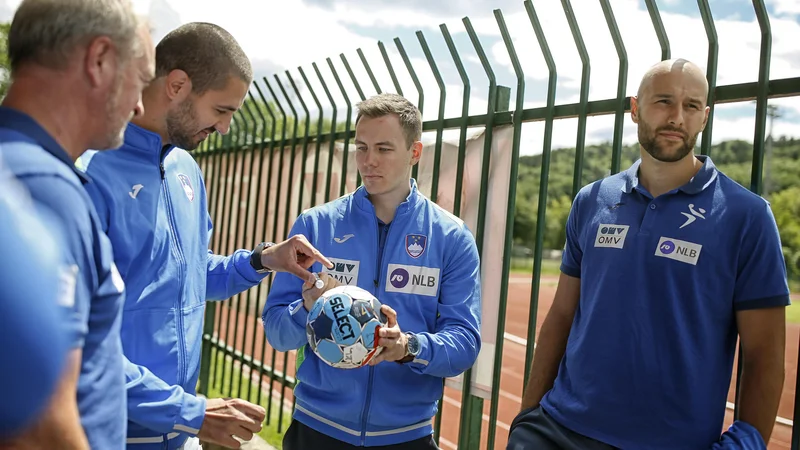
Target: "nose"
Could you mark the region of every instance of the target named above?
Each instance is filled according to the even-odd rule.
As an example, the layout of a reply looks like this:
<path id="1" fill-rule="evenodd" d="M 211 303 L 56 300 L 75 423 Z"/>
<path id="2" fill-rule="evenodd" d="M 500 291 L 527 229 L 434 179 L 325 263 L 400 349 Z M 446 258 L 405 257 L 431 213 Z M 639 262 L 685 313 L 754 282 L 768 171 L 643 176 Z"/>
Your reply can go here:
<path id="1" fill-rule="evenodd" d="M 364 156 L 363 162 L 365 166 L 373 167 L 377 165 L 377 159 L 372 149 L 367 149 Z"/>
<path id="2" fill-rule="evenodd" d="M 670 124 L 681 127 L 683 124 L 683 104 L 675 102 L 672 106 L 670 113 L 669 120 Z"/>
<path id="3" fill-rule="evenodd" d="M 221 120 L 214 125 L 214 128 L 222 135 L 227 135 L 230 130 L 230 126 L 232 118 L 233 117 L 229 117 L 229 118 Z"/>

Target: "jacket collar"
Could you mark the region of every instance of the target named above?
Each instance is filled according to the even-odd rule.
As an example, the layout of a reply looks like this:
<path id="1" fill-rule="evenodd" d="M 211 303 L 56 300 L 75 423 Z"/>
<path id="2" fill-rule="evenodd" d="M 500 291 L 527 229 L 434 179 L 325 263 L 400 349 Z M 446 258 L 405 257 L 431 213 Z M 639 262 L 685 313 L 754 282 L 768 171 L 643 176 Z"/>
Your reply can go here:
<path id="1" fill-rule="evenodd" d="M 400 216 L 414 209 L 414 208 L 422 199 L 422 195 L 419 191 L 416 179 L 412 178 L 410 180 L 411 190 L 409 194 L 406 198 L 397 208 L 395 213 L 395 217 Z M 374 215 L 375 213 L 374 207 L 372 203 L 369 199 L 369 195 L 364 186 L 362 184 L 353 194 L 354 200 L 358 208 L 364 211 Z"/>
<path id="2" fill-rule="evenodd" d="M 163 154 L 164 156 L 176 146 L 172 145 L 164 145 L 159 134 L 145 129 L 130 122 L 125 131 L 124 142 L 125 140 L 125 148 L 128 150 L 151 155 L 152 159 L 155 163 L 160 163 Z"/>
<path id="3" fill-rule="evenodd" d="M 695 155 L 703 164 L 697 174 L 686 184 L 677 189 L 691 195 L 700 193 L 713 183 L 717 176 L 718 172 L 711 158 L 706 155 Z M 628 193 L 639 186 L 639 181 L 638 172 L 642 159 L 638 159 L 632 166 L 621 174 L 624 181 L 623 192 Z"/>
<path id="4" fill-rule="evenodd" d="M 0 127 L 14 130 L 25 135 L 36 142 L 39 146 L 69 167 L 78 177 L 84 184 L 91 180 L 76 168 L 74 162 L 60 144 L 32 117 L 20 111 L 7 107 L 0 106 Z"/>

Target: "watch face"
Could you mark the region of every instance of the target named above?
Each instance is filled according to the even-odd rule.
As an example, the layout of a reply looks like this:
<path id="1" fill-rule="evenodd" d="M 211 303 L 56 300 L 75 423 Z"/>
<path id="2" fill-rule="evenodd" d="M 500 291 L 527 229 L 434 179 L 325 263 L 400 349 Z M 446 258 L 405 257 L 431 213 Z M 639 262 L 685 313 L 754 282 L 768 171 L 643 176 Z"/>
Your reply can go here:
<path id="1" fill-rule="evenodd" d="M 419 342 L 416 336 L 410 334 L 408 342 L 409 353 L 410 353 L 415 356 L 417 355 L 420 349 L 419 346 Z"/>

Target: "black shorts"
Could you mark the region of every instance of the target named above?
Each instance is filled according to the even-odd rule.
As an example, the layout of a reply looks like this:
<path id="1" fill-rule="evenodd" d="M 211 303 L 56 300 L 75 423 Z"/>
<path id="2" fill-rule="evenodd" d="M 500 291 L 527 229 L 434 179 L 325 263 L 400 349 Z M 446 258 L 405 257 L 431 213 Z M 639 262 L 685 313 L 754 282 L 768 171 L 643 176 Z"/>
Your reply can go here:
<path id="1" fill-rule="evenodd" d="M 616 448 L 609 445 L 574 432 L 556 422 L 540 405 L 538 407 L 522 411 L 512 422 L 508 443 L 506 450 L 611 450 Z"/>
<path id="2" fill-rule="evenodd" d="M 283 450 L 345 450 L 363 448 L 340 441 L 317 431 L 301 423 L 293 419 L 284 436 L 282 444 Z M 440 450 L 433 438 L 433 434 L 416 440 L 403 443 L 384 446 L 370 447 L 368 449 L 383 450 Z"/>

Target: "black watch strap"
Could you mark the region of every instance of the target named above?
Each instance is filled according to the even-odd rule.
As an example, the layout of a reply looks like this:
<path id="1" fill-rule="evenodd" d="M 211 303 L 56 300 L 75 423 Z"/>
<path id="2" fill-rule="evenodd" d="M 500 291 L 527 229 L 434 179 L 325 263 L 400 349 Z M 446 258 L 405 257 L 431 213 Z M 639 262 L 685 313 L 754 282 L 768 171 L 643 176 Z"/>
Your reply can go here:
<path id="1" fill-rule="evenodd" d="M 264 249 L 268 248 L 276 244 L 267 242 L 262 242 L 256 246 L 251 255 L 250 259 L 250 263 L 253 268 L 259 273 L 266 273 L 271 271 L 271 269 L 263 266 L 261 260 L 261 255 Z"/>

